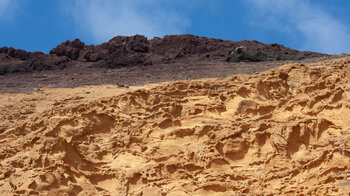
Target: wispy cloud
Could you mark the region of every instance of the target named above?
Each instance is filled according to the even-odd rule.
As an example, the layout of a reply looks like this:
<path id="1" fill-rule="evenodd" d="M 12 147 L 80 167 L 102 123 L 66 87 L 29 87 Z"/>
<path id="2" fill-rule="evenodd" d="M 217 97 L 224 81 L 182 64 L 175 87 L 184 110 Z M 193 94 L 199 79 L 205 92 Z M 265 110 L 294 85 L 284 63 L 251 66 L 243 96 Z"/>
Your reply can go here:
<path id="1" fill-rule="evenodd" d="M 93 36 L 95 42 L 100 42 L 105 41 L 117 35 L 130 35 L 141 34 L 151 38 L 155 36 L 162 36 L 166 34 L 172 34 L 181 33 L 187 26 L 189 22 L 187 18 L 181 13 L 170 5 L 167 1 L 159 0 L 136 0 L 132 1 L 120 0 L 75 0 L 71 3 L 66 5 L 69 11 L 80 30 L 89 33 Z"/>
<path id="2" fill-rule="evenodd" d="M 16 12 L 17 4 L 18 4 L 17 0 L 0 0 L 0 19 L 9 19 L 13 17 L 14 15 L 15 10 Z"/>
<path id="3" fill-rule="evenodd" d="M 301 44 L 299 49 L 331 53 L 350 52 L 350 32 L 348 27 L 338 19 L 334 17 L 323 8 L 314 4 L 307 0 L 246 0 L 251 10 L 250 10 L 249 14 L 253 15 L 252 19 L 255 25 L 264 25 L 264 27 L 282 31 L 294 37 L 297 42 Z"/>

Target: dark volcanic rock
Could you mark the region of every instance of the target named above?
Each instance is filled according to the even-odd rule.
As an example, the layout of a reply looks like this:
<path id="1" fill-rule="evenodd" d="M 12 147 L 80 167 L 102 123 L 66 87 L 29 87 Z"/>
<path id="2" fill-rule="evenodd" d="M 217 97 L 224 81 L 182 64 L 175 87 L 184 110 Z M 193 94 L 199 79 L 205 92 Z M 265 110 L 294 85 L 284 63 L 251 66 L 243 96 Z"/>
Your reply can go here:
<path id="1" fill-rule="evenodd" d="M 90 61 L 89 66 L 107 68 L 113 68 L 139 65 L 162 64 L 181 63 L 208 62 L 255 62 L 268 61 L 291 60 L 299 60 L 317 57 L 326 56 L 328 55 L 318 53 L 297 51 L 278 44 L 271 44 L 267 45 L 257 41 L 231 41 L 187 35 L 172 35 L 161 38 L 156 37 L 150 40 L 143 36 L 139 35 L 133 36 L 118 36 L 105 43 L 98 45 L 87 45 L 78 39 L 64 42 L 51 50 L 49 55 L 38 52 L 32 53 L 17 49 L 4 47 L 0 49 L 0 74 L 15 72 L 27 72 L 51 69 L 61 69 L 72 64 L 71 62 L 83 64 Z"/>
<path id="2" fill-rule="evenodd" d="M 176 54 L 180 54 L 182 53 L 186 55 L 202 54 L 222 49 L 226 44 L 221 40 L 215 39 L 211 39 L 190 35 L 172 35 L 166 36 L 162 39 L 160 38 L 155 38 L 151 40 L 151 46 L 154 53 L 162 55 Z"/>
<path id="3" fill-rule="evenodd" d="M 81 55 L 80 52 L 86 50 L 85 45 L 85 44 L 78 39 L 73 40 L 75 41 L 67 41 L 59 45 L 55 48 L 50 51 L 50 54 L 54 54 L 58 56 L 65 56 L 73 60 L 78 60 Z"/>
<path id="4" fill-rule="evenodd" d="M 306 58 L 325 56 L 324 54 L 309 52 L 302 52 L 291 49 L 278 44 L 271 44 L 267 45 L 256 41 L 231 41 L 194 36 L 195 35 L 172 35 L 161 38 L 154 38 L 150 40 L 143 36 L 139 35 L 129 37 L 125 36 L 118 36 L 103 44 L 95 46 L 91 45 L 87 46 L 79 40 L 67 41 L 53 49 L 50 53 L 60 56 L 65 56 L 73 60 L 93 62 L 98 62 L 94 66 L 110 68 L 125 66 L 144 65 L 158 63 L 164 63 L 175 62 L 179 59 L 187 59 L 188 62 L 206 60 L 206 61 L 237 62 L 245 61 L 246 62 L 272 61 L 277 60 L 300 60 Z"/>
<path id="5" fill-rule="evenodd" d="M 95 47 L 95 49 L 99 55 L 105 57 L 95 66 L 102 67 L 113 68 L 125 66 L 142 65 L 146 64 L 147 55 L 149 52 L 149 42 L 146 37 L 138 35 L 130 37 L 122 36 L 115 37 L 108 42 Z"/>
<path id="6" fill-rule="evenodd" d="M 20 49 L 15 49 L 11 47 L 1 47 L 0 50 L 0 55 L 3 56 L 7 56 L 15 59 L 22 60 L 27 60 L 33 58 L 35 58 L 37 56 L 44 55 L 44 53 L 40 52 L 33 52 L 35 53 L 28 52 L 24 50 Z"/>
<path id="7" fill-rule="evenodd" d="M 71 60 L 65 56 L 61 57 L 54 55 L 47 55 L 41 52 L 35 52 L 33 53 L 11 48 L 2 47 L 4 48 L 0 48 L 0 76 L 9 73 L 16 73 L 25 72 L 40 71 L 47 70 L 62 69 L 70 65 Z"/>

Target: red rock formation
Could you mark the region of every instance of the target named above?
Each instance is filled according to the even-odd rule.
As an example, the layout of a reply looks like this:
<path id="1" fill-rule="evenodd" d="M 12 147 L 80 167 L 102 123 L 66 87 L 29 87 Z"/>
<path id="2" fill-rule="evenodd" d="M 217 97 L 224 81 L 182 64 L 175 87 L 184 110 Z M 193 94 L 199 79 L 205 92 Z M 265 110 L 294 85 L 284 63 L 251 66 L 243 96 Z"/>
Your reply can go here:
<path id="1" fill-rule="evenodd" d="M 297 51 L 278 44 L 271 44 L 267 45 L 256 41 L 232 41 L 208 38 L 191 35 L 171 35 L 160 38 L 157 37 L 150 40 L 140 34 L 133 36 L 117 36 L 107 42 L 97 45 L 87 45 L 78 39 L 64 42 L 51 50 L 49 55 L 38 52 L 33 53 L 18 49 L 4 47 L 0 49 L 0 74 L 25 71 L 28 72 L 45 69 L 61 69 L 71 65 L 67 63 L 71 61 L 86 62 L 94 62 L 92 66 L 96 67 L 111 68 L 140 65 L 158 64 L 183 62 L 188 63 L 208 61 L 217 62 L 250 62 L 288 60 L 299 60 L 316 57 L 326 56 L 328 55 L 318 53 Z M 27 65 L 39 60 L 41 65 L 32 65 L 28 67 Z"/>

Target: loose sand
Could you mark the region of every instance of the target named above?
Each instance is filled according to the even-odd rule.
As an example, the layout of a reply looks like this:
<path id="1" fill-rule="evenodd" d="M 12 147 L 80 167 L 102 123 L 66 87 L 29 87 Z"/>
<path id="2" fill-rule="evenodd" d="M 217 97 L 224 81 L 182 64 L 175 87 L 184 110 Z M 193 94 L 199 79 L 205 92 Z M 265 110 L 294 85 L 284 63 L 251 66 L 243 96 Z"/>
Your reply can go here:
<path id="1" fill-rule="evenodd" d="M 253 75 L 236 75 L 221 80 L 213 79 L 169 82 L 138 87 L 120 88 L 113 86 L 92 86 L 69 89 L 38 89 L 31 94 L 0 94 L 0 195 L 174 195 L 342 195 L 350 195 L 350 57 L 313 64 L 291 64 Z"/>

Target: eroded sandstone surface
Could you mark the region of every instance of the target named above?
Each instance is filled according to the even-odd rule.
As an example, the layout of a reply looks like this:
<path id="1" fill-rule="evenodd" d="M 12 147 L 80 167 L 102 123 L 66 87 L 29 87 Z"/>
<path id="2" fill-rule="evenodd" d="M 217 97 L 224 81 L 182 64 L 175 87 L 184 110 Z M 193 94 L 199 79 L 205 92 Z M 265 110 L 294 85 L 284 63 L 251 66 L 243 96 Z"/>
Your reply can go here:
<path id="1" fill-rule="evenodd" d="M 253 75 L 236 75 L 221 79 L 209 79 L 169 82 L 138 87 L 120 88 L 113 86 L 94 86 L 71 89 L 45 89 L 41 92 L 30 94 L 2 94 L 0 101 L 0 157 L 0 195 L 36 195 L 229 195 L 350 195 L 350 58 L 334 60 L 311 64 L 289 64 L 267 71 Z"/>

